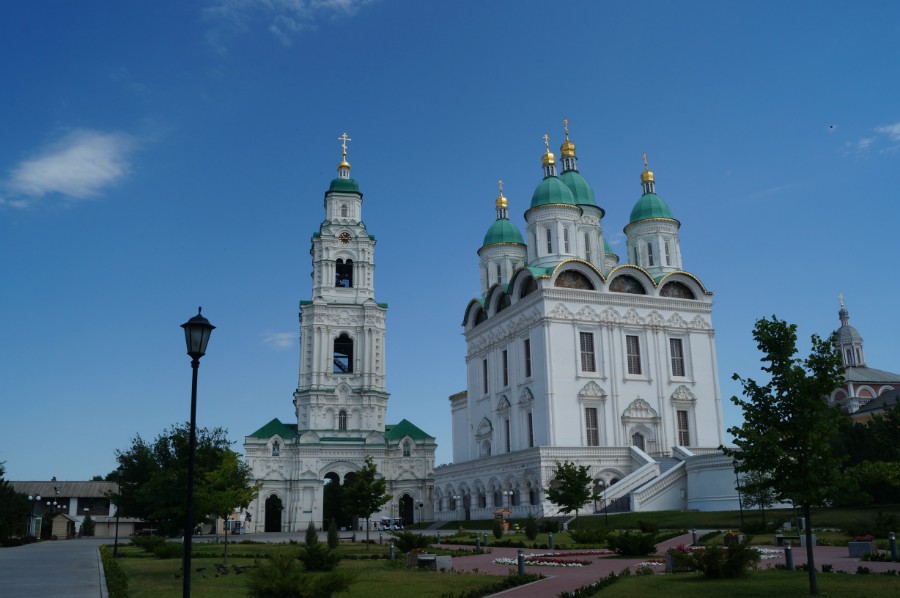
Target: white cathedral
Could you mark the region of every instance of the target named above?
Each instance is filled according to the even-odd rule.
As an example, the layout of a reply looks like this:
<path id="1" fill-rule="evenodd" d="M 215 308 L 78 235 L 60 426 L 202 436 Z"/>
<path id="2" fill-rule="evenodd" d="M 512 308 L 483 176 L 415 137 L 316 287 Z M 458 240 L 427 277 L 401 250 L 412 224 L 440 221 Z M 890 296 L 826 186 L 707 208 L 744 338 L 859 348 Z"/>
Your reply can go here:
<path id="1" fill-rule="evenodd" d="M 405 419 L 394 425 L 384 424 L 389 394 L 386 390 L 385 343 L 387 305 L 375 301 L 374 272 L 375 237 L 368 232 L 362 219 L 363 196 L 351 174 L 346 152 L 348 137 L 343 134 L 343 159 L 324 197 L 325 218 L 311 240 L 313 275 L 312 300 L 300 301 L 300 357 L 298 386 L 293 396 L 297 422 L 287 425 L 276 418 L 245 438 L 245 454 L 256 484 L 261 484 L 259 495 L 248 507 L 247 531 L 296 532 L 305 530 L 311 521 L 318 527 L 326 526 L 324 500 L 327 484 L 344 485 L 363 465 L 366 456 L 371 456 L 380 475 L 385 477 L 391 500 L 375 518 L 384 515 L 408 522 L 433 519 L 432 499 L 435 439 Z"/>
<path id="2" fill-rule="evenodd" d="M 508 201 L 501 192 L 496 201 L 497 216 L 479 248 L 481 296 L 468 303 L 463 320 L 467 349 L 467 390 L 450 397 L 453 435 L 453 463 L 435 470 L 434 513 L 437 520 L 486 519 L 508 509 L 512 517 L 557 515 L 557 508 L 545 498 L 557 461 L 589 466 L 597 499 L 584 507 L 595 512 L 618 510 L 720 510 L 738 507 L 731 461 L 717 449 L 725 441 L 710 294 L 699 278 L 684 269 L 679 239 L 680 224 L 655 189 L 655 179 L 645 160 L 641 178 L 642 194 L 630 213 L 624 264 L 611 250 L 603 235 L 604 210 L 596 203 L 594 190 L 578 170 L 576 152 L 567 130 L 561 149 L 561 174 L 546 135 L 542 174 L 525 215 L 525 236 L 508 218 Z"/>
<path id="3" fill-rule="evenodd" d="M 325 526 L 323 502 L 327 484 L 344 484 L 371 454 L 393 497 L 382 513 L 410 521 L 488 519 L 507 509 L 512 517 L 557 515 L 556 507 L 545 498 L 557 461 L 589 466 L 597 499 L 584 507 L 597 512 L 619 510 L 724 510 L 738 507 L 731 461 L 717 449 L 725 442 L 710 294 L 699 278 L 683 269 L 678 221 L 655 191 L 655 179 L 645 160 L 641 177 L 642 192 L 626 224 L 627 254 L 622 264 L 602 235 L 605 212 L 596 202 L 594 191 L 579 171 L 566 120 L 565 141 L 561 147 L 561 174 L 546 135 L 542 177 L 525 212 L 525 238 L 508 216 L 508 202 L 500 188 L 495 217 L 479 250 L 481 295 L 466 306 L 463 323 L 467 347 L 467 390 L 450 397 L 453 437 L 453 464 L 434 468 L 435 439 L 405 419 L 393 426 L 384 423 L 387 400 L 385 366 L 386 305 L 374 300 L 374 238 L 362 223 L 362 196 L 346 159 L 346 133 L 338 173 L 325 194 L 325 218 L 312 240 L 313 300 L 300 302 L 300 379 L 294 396 L 297 424 L 273 420 L 245 438 L 246 459 L 261 490 L 249 508 L 248 531 L 303 531 L 310 522 Z"/>

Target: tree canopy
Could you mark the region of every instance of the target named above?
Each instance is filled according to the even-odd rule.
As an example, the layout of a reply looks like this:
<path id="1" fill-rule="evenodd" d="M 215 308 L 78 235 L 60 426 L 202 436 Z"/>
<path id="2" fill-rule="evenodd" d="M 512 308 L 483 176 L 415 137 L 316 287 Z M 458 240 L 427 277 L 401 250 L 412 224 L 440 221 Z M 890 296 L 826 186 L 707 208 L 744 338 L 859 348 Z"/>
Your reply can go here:
<path id="1" fill-rule="evenodd" d="M 386 494 L 386 483 L 384 479 L 377 477 L 377 469 L 371 456 L 367 454 L 364 466 L 358 471 L 352 480 L 343 491 L 343 507 L 345 511 L 366 519 L 366 536 L 368 549 L 369 530 L 371 526 L 369 522 L 370 516 L 391 499 L 391 495 Z"/>
<path id="2" fill-rule="evenodd" d="M 4 462 L 0 462 L 0 541 L 26 532 L 30 505 L 25 494 L 17 493 L 9 483 L 4 479 L 5 471 Z"/>
<path id="3" fill-rule="evenodd" d="M 810 354 L 805 358 L 798 357 L 796 326 L 774 317 L 757 320 L 752 334 L 762 355 L 763 369 L 770 379 L 764 384 L 734 374 L 733 378 L 741 383 L 744 398 L 732 397 L 731 401 L 743 409 L 743 424 L 727 429 L 733 435 L 736 448 L 724 448 L 724 452 L 736 459 L 738 472 L 759 472 L 763 484 L 770 484 L 775 498 L 802 506 L 806 520 L 810 592 L 817 593 L 811 538 L 810 507 L 826 504 L 840 495 L 844 478 L 841 473 L 842 457 L 830 450 L 843 416 L 837 409 L 828 405 L 825 398 L 844 381 L 840 357 L 832 340 L 812 335 Z"/>
<path id="4" fill-rule="evenodd" d="M 566 461 L 561 463 L 557 461 L 553 476 L 553 482 L 546 492 L 547 499 L 558 507 L 561 513 L 566 514 L 574 511 L 577 521 L 578 509 L 594 497 L 590 487 L 592 479 L 589 470 L 589 466 L 579 466 L 572 462 Z"/>
<path id="5" fill-rule="evenodd" d="M 138 435 L 133 439 L 131 447 L 124 451 L 116 451 L 116 458 L 123 470 L 119 492 L 113 496 L 122 515 L 142 518 L 152 523 L 162 534 L 174 535 L 182 531 L 186 508 L 189 437 L 189 425 L 185 423 L 165 430 L 150 444 Z M 251 483 L 251 470 L 230 447 L 225 430 L 200 428 L 197 432 L 197 441 L 195 459 L 194 508 L 196 522 L 210 521 L 209 515 L 226 516 L 235 508 L 246 507 L 258 491 Z"/>

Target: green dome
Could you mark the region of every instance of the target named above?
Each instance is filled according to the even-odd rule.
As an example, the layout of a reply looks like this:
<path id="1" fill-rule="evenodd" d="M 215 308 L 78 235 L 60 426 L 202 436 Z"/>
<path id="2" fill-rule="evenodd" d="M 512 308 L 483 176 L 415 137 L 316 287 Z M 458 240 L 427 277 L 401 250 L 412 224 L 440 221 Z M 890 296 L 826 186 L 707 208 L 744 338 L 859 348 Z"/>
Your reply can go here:
<path id="1" fill-rule="evenodd" d="M 543 179 L 534 191 L 530 206 L 532 208 L 544 205 L 553 204 L 568 204 L 575 205 L 575 199 L 569 187 L 558 178 L 554 176 L 550 176 Z"/>
<path id="2" fill-rule="evenodd" d="M 604 237 L 604 253 L 608 255 L 615 255 L 611 248 L 611 247 L 606 239 Z"/>
<path id="3" fill-rule="evenodd" d="M 577 170 L 566 170 L 558 177 L 570 190 L 574 197 L 576 205 L 583 205 L 596 206 L 594 191 L 591 186 Z"/>
<path id="4" fill-rule="evenodd" d="M 674 220 L 669 208 L 663 200 L 654 193 L 645 193 L 638 201 L 631 212 L 630 223 L 648 219 L 659 218 L 670 219 Z"/>
<path id="5" fill-rule="evenodd" d="M 483 247 L 495 244 L 503 243 L 524 244 L 523 238 L 516 225 L 506 218 L 498 218 L 489 228 L 484 238 Z"/>
<path id="6" fill-rule="evenodd" d="M 353 179 L 336 178 L 331 181 L 328 191 L 331 192 L 348 192 L 359 193 L 359 188 L 357 182 Z"/>

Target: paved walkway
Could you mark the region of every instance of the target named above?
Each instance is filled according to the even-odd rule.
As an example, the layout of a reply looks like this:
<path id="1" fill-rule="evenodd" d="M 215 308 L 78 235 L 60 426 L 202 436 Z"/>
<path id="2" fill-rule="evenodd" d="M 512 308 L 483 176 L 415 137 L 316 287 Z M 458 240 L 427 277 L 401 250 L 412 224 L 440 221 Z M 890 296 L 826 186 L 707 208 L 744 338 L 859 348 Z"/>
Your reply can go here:
<path id="1" fill-rule="evenodd" d="M 39 598 L 48 597 L 91 598 L 106 597 L 106 588 L 99 559 L 98 547 L 102 544 L 109 543 L 109 539 L 90 539 L 47 541 L 14 548 L 0 548 L 0 596 L 7 598 Z"/>

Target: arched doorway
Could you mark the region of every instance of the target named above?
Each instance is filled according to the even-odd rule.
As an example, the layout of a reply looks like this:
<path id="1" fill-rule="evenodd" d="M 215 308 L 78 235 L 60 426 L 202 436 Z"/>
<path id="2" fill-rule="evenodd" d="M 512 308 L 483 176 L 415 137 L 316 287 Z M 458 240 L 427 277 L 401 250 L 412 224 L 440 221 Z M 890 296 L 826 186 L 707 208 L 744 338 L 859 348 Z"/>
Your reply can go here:
<path id="1" fill-rule="evenodd" d="M 399 516 L 404 526 L 414 523 L 414 502 L 411 496 L 405 493 L 399 500 Z"/>
<path id="2" fill-rule="evenodd" d="M 265 532 L 278 532 L 282 531 L 282 525 L 281 521 L 282 513 L 284 507 L 280 498 L 273 494 L 265 501 Z"/>

